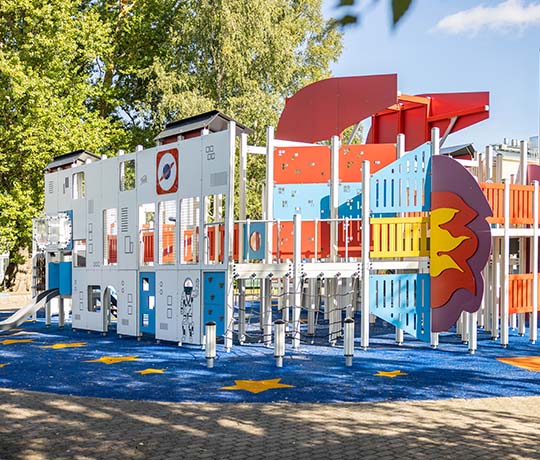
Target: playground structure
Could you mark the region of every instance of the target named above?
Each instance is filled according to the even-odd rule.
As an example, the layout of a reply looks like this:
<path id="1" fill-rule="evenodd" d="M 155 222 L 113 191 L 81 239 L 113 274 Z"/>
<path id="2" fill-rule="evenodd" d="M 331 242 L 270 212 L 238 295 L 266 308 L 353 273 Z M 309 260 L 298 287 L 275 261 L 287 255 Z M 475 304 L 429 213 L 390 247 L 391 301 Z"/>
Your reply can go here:
<path id="1" fill-rule="evenodd" d="M 396 75 L 331 79 L 306 87 L 289 100 L 276 131 L 268 127 L 265 147 L 248 145 L 248 129 L 216 111 L 170 124 L 156 139 L 158 146 L 107 159 L 80 150 L 54 159 L 45 172 L 45 216 L 34 220 L 34 283 L 40 302 L 26 311 L 29 315 L 45 304 L 48 325 L 52 309 L 58 309 L 60 326 L 70 308 L 72 328 L 107 333 L 115 310 L 117 334 L 138 337 L 144 335 L 181 344 L 204 345 L 205 324 L 213 321 L 228 350 L 236 339 L 242 345 L 254 331 L 267 346 L 272 344 L 275 318 L 281 318 L 294 349 L 299 349 L 302 339 L 324 328 L 330 344 L 342 339 L 345 317 L 360 320 L 360 346 L 369 347 L 370 324 L 376 316 L 396 327 L 396 341 L 402 344 L 405 332 L 436 347 L 439 334 L 457 325 L 457 331 L 474 353 L 478 326 L 508 346 L 510 326 L 524 333 L 528 321 L 531 342 L 537 341 L 539 201 L 536 165 L 529 165 L 523 143 L 518 184 L 502 179 L 503 157 L 494 158 L 491 149 L 462 160 L 440 154 L 440 146 L 449 134 L 488 117 L 488 93 L 407 96 L 397 93 Z M 247 156 L 266 155 L 266 175 L 261 220 L 250 220 L 246 214 Z M 340 144 L 340 131 L 369 115 L 373 117 L 367 145 Z M 234 189 L 236 140 L 239 135 L 239 190 Z M 256 296 L 260 304 L 258 311 L 247 307 L 248 296 Z M 238 196 L 238 218 L 234 218 L 234 196 Z M 311 144 L 330 137 L 330 145 Z"/>

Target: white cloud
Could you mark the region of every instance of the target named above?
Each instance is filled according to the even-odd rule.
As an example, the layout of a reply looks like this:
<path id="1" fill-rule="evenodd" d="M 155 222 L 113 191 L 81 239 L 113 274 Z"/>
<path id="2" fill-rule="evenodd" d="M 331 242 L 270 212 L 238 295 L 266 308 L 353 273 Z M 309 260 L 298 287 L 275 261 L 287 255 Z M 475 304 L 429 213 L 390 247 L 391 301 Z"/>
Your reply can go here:
<path id="1" fill-rule="evenodd" d="M 436 30 L 443 31 L 452 34 L 468 33 L 473 34 L 477 33 L 484 28 L 502 30 L 516 28 L 521 28 L 529 26 L 540 25 L 540 2 L 535 1 L 531 2 L 526 2 L 522 0 L 506 0 L 495 6 L 486 6 L 482 5 L 447 16 L 440 20 L 435 27 Z"/>

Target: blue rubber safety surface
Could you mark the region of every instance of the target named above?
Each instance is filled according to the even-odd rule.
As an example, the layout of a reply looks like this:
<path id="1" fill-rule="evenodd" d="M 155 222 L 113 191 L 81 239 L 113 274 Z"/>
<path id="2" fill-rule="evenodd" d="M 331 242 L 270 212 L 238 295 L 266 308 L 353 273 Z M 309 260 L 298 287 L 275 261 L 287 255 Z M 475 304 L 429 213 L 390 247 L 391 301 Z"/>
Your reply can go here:
<path id="1" fill-rule="evenodd" d="M 72 330 L 70 324 L 61 330 L 55 323 L 47 329 L 42 319 L 35 323 L 27 322 L 21 326 L 22 331 L 0 333 L 0 387 L 85 396 L 139 400 L 186 402 L 347 402 L 512 396 L 540 395 L 540 373 L 516 367 L 497 361 L 497 357 L 540 356 L 540 345 L 529 344 L 528 336 L 520 337 L 512 330 L 509 347 L 505 349 L 483 332 L 479 332 L 478 349 L 475 355 L 470 355 L 458 336 L 451 334 L 441 335 L 439 350 L 433 350 L 428 345 L 407 336 L 404 346 L 394 345 L 393 328 L 381 326 L 374 329 L 375 334 L 367 351 L 356 349 L 352 367 L 346 367 L 341 343 L 336 346 L 303 344 L 299 351 L 293 352 L 289 342 L 283 368 L 276 368 L 272 350 L 260 344 L 235 345 L 229 354 L 218 343 L 218 355 L 213 369 L 207 369 L 204 351 L 197 347 L 180 347 L 147 339 L 119 338 L 113 332 L 106 335 Z M 235 380 L 266 380 L 281 379 L 279 383 L 294 386 L 290 388 L 276 388 L 255 394 L 244 390 L 228 391 L 220 388 L 235 385 Z M 136 356 L 137 360 L 107 364 L 100 362 L 86 362 L 104 356 Z M 85 347 L 56 349 L 39 347 L 71 342 L 87 342 Z M 393 378 L 374 375 L 380 372 L 399 371 L 403 374 Z M 162 374 L 141 374 L 137 372 L 148 368 L 165 370 Z M 32 339 L 32 342 L 2 343 L 12 339 Z"/>

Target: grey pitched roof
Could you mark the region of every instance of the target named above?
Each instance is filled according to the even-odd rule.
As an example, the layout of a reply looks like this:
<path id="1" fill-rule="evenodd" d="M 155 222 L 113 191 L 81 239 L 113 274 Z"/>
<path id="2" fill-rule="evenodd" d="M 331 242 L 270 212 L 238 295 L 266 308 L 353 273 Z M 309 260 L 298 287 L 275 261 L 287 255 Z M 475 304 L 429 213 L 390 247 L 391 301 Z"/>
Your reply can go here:
<path id="1" fill-rule="evenodd" d="M 164 131 L 163 131 L 153 140 L 158 141 L 164 138 L 181 135 L 185 133 L 207 128 L 211 132 L 217 132 L 227 129 L 228 123 L 234 119 L 216 110 L 212 111 L 208 112 L 173 122 L 167 124 Z M 236 125 L 236 135 L 243 133 L 249 134 L 254 131 L 237 122 Z"/>
<path id="2" fill-rule="evenodd" d="M 78 164 L 83 164 L 89 159 L 92 161 L 100 160 L 100 157 L 84 150 L 78 150 L 69 153 L 54 157 L 53 161 L 45 167 L 45 171 L 50 171 L 54 169 L 69 166 L 73 164 L 80 165 Z"/>

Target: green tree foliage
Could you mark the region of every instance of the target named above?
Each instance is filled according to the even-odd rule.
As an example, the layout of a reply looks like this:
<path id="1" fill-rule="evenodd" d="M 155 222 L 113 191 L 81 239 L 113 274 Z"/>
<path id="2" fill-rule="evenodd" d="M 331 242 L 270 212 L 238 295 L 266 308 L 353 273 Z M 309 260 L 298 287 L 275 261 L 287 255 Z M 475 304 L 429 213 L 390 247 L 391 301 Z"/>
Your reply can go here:
<path id="1" fill-rule="evenodd" d="M 321 15 L 321 0 L 0 0 L 0 250 L 6 249 L 16 254 L 18 248 L 30 246 L 31 219 L 40 213 L 43 200 L 43 168 L 54 156 L 81 148 L 100 154 L 133 148 L 137 144 L 152 145 L 154 136 L 167 122 L 212 109 L 220 110 L 257 131 L 249 142 L 263 144 L 265 126 L 275 125 L 286 98 L 308 83 L 329 76 L 329 65 L 341 53 L 341 34 Z M 260 193 L 264 167 L 259 163 L 249 167 L 256 172 L 249 180 L 254 194 Z M 260 157 L 250 160 L 256 163 L 264 159 Z"/>
<path id="2" fill-rule="evenodd" d="M 107 45 L 107 35 L 97 14 L 91 9 L 82 9 L 79 2 L 65 0 L 21 1 L 0 0 L 0 250 L 10 250 L 15 257 L 18 248 L 29 247 L 31 239 L 31 219 L 41 211 L 43 196 L 43 167 L 55 156 L 83 146 L 99 153 L 119 143 L 124 135 L 121 126 L 91 110 L 87 104 L 100 88 L 90 84 L 93 66 Z"/>
<path id="3" fill-rule="evenodd" d="M 114 25 L 111 40 L 113 45 L 102 72 L 104 83 L 109 87 L 104 94 L 115 96 L 116 105 L 127 118 L 130 132 L 137 143 L 149 144 L 156 133 L 168 122 L 216 108 L 256 131 L 249 141 L 255 144 L 264 143 L 266 126 L 276 124 L 286 98 L 308 83 L 330 76 L 329 65 L 341 53 L 341 33 L 321 15 L 321 0 L 186 0 L 182 2 L 167 0 L 154 0 L 134 3 L 99 2 L 99 9 L 105 21 Z M 251 157 L 249 166 L 248 189 L 254 199 L 250 199 L 248 213 L 253 218 L 260 217 L 260 197 L 264 171 L 264 157 Z"/>

